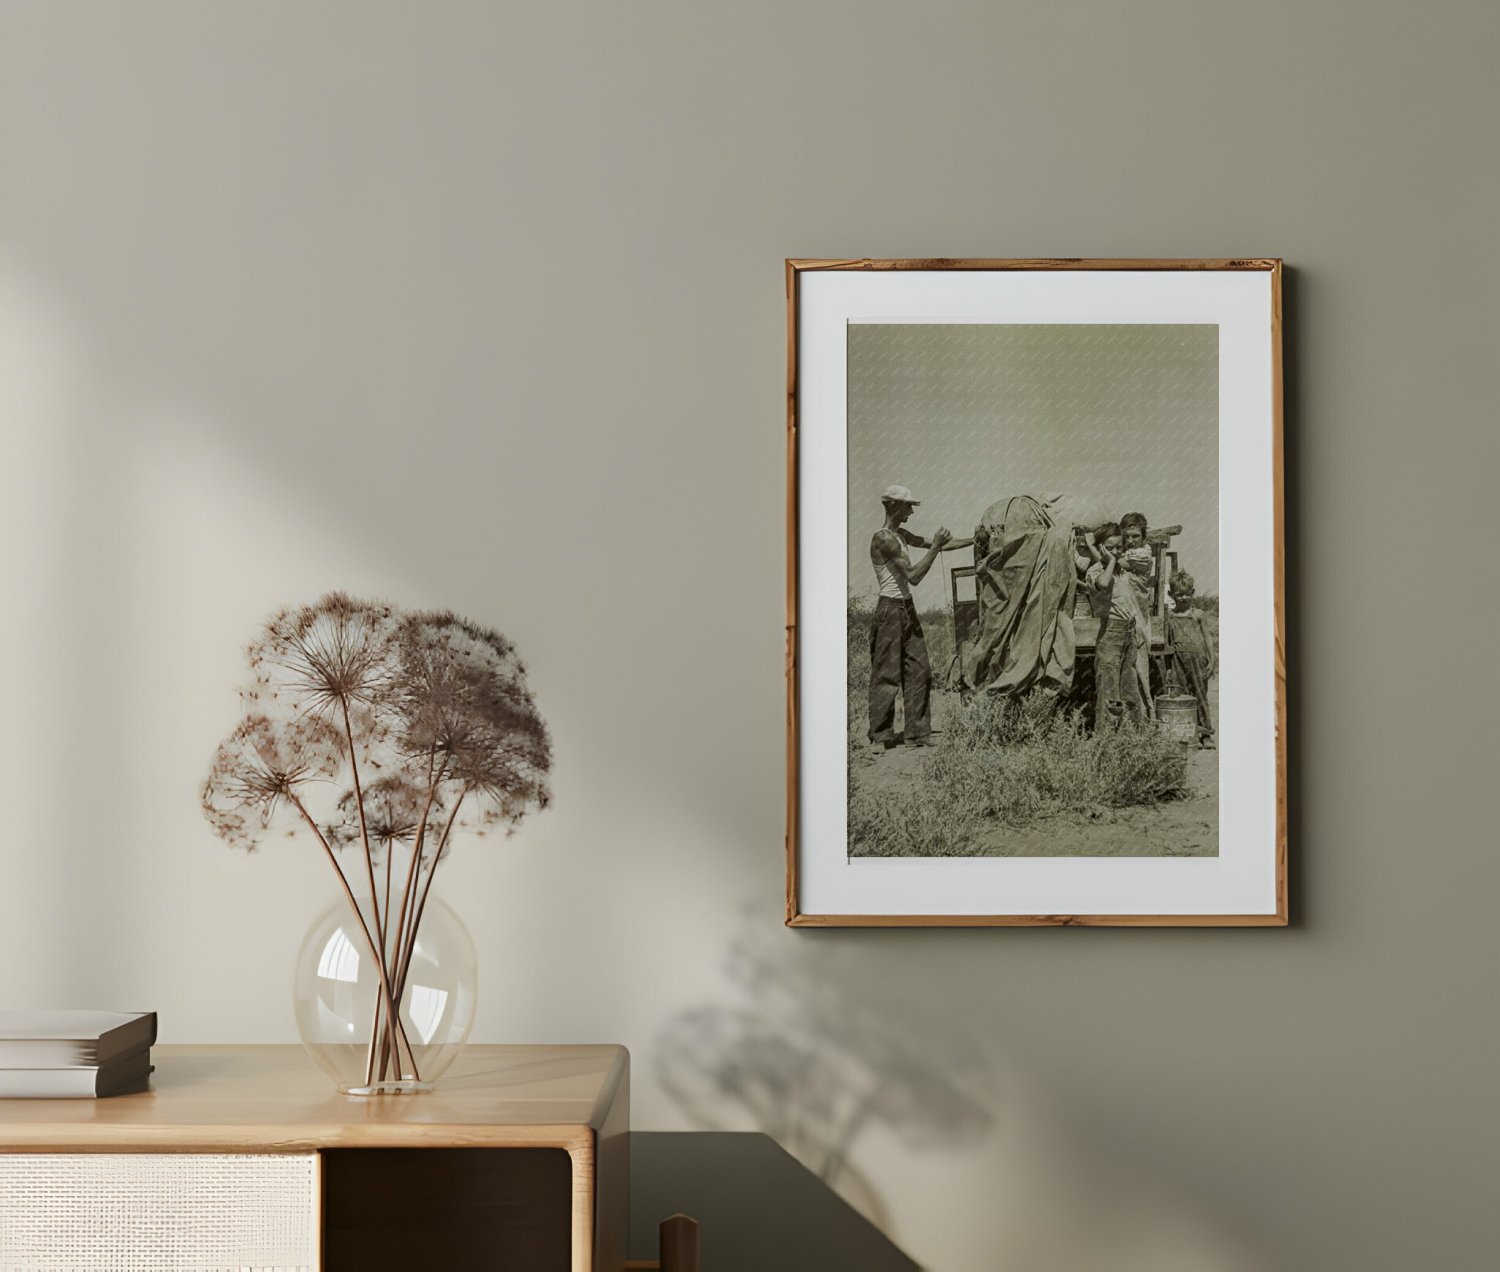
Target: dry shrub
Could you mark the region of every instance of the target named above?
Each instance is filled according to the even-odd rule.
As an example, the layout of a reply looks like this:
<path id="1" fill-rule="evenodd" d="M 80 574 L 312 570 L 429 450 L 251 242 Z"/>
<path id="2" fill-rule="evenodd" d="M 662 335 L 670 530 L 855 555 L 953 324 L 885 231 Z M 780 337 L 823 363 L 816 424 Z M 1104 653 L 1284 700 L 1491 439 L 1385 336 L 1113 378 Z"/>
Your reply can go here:
<path id="1" fill-rule="evenodd" d="M 1034 693 L 1018 700 L 980 694 L 963 709 L 924 764 L 921 782 L 899 795 L 850 786 L 849 835 L 852 856 L 962 856 L 982 853 L 980 838 L 987 827 L 998 823 L 1019 828 L 1058 814 L 1091 814 L 1110 809 L 1153 804 L 1185 794 L 1187 756 L 1179 744 L 1163 736 L 1152 723 L 1092 735 L 1077 712 L 1062 710 L 1053 695 Z"/>
<path id="2" fill-rule="evenodd" d="M 911 796 L 851 787 L 848 829 L 851 856 L 979 856 L 976 818 L 968 808 L 937 796 L 935 789 L 924 787 L 920 793 Z"/>

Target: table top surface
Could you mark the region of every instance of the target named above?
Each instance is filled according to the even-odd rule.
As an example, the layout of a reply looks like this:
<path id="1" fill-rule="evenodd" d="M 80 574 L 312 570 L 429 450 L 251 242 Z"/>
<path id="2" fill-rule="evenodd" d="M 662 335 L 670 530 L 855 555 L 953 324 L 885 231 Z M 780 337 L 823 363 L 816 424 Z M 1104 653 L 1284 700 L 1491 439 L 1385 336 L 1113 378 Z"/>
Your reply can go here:
<path id="1" fill-rule="evenodd" d="M 146 1092 L 98 1099 L 0 1099 L 0 1152 L 172 1151 L 292 1152 L 341 1147 L 557 1147 L 572 1150 L 591 1143 L 615 1100 L 628 1097 L 628 1053 L 617 1045 L 470 1045 L 430 1093 L 364 1097 L 342 1096 L 300 1045 L 202 1046 L 164 1045 L 151 1049 L 155 1071 Z"/>

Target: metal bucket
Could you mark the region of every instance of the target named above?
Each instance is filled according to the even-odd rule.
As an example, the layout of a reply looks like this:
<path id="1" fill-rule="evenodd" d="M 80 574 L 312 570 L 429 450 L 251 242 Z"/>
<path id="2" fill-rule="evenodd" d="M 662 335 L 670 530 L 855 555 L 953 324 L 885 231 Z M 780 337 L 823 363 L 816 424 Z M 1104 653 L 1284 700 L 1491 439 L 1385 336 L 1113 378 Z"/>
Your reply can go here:
<path id="1" fill-rule="evenodd" d="M 1198 744 L 1197 713 L 1197 698 L 1191 695 L 1166 695 L 1155 698 L 1156 715 L 1159 729 L 1163 734 L 1187 747 L 1196 748 Z"/>

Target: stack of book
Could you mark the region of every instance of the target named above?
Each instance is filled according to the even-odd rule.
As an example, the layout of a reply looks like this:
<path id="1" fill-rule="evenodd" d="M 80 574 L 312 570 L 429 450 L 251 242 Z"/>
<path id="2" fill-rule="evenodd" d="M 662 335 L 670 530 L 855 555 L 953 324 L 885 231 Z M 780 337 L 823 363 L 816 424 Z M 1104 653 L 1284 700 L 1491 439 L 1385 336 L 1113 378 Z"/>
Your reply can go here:
<path id="1" fill-rule="evenodd" d="M 92 1098 L 146 1090 L 151 1069 L 150 1050 L 157 1033 L 156 1013 L 73 1010 L 40 1010 L 36 1011 L 0 1011 L 0 1098 Z"/>

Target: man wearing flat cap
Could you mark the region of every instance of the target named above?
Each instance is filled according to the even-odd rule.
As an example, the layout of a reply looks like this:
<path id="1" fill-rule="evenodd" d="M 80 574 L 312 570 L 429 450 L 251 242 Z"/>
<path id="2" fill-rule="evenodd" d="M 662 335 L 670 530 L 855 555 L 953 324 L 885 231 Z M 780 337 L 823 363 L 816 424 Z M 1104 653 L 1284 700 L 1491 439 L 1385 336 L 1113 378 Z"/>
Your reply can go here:
<path id="1" fill-rule="evenodd" d="M 884 525 L 871 536 L 870 555 L 879 593 L 871 629 L 870 743 L 884 750 L 903 740 L 909 745 L 927 745 L 931 733 L 930 710 L 931 673 L 923 631 L 910 590 L 924 579 L 941 552 L 971 546 L 972 538 L 955 540 L 946 528 L 939 528 L 929 542 L 903 526 L 919 503 L 907 487 L 892 484 L 883 491 Z M 904 716 L 903 735 L 894 733 L 895 705 L 898 694 L 902 697 Z M 913 566 L 907 547 L 926 549 L 925 555 Z"/>

